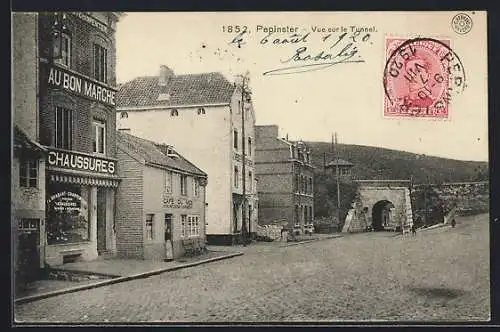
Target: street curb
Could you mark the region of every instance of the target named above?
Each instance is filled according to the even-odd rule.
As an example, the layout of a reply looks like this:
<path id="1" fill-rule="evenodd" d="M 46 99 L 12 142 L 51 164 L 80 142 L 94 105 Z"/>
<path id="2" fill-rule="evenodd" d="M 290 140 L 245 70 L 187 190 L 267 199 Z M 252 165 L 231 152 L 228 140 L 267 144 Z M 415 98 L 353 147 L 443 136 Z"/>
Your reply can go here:
<path id="1" fill-rule="evenodd" d="M 341 235 L 337 235 L 339 236 L 334 236 L 326 237 L 318 239 L 306 240 L 298 242 L 293 242 L 289 244 L 282 245 L 279 247 L 286 247 L 298 245 L 307 243 L 316 242 L 320 242 L 318 241 L 344 237 Z"/>
<path id="2" fill-rule="evenodd" d="M 222 256 L 210 258 L 205 260 L 198 261 L 172 267 L 164 268 L 136 274 L 125 276 L 103 281 L 90 284 L 72 287 L 34 295 L 19 298 L 14 300 L 14 304 L 21 304 L 55 296 L 79 291 L 84 290 L 91 289 L 136 279 L 145 278 L 167 272 L 191 267 L 217 261 L 231 258 L 243 255 L 245 253 L 237 252 Z"/>

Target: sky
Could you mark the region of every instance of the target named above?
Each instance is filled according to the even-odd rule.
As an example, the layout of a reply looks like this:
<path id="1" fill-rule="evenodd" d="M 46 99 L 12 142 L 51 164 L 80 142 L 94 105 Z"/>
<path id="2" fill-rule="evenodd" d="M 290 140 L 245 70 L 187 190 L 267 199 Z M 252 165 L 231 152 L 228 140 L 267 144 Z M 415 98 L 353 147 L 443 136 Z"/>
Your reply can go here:
<path id="1" fill-rule="evenodd" d="M 474 23 L 471 31 L 466 34 L 457 34 L 450 23 L 455 13 L 437 12 L 429 13 L 330 13 L 326 12 L 306 13 L 134 13 L 126 13 L 117 26 L 116 38 L 117 58 L 117 82 L 122 83 L 139 76 L 158 75 L 160 65 L 167 65 L 177 74 L 220 72 L 233 82 L 236 74 L 249 72 L 257 124 L 277 124 L 280 128 L 280 136 L 288 135 L 290 139 L 331 142 L 332 132 L 337 132 L 338 143 L 375 146 L 455 159 L 488 161 L 486 14 L 480 12 L 470 13 Z M 386 59 L 385 38 L 405 38 L 426 37 L 449 41 L 462 67 L 466 89 L 451 89 L 448 119 L 392 118 L 384 117 L 384 70 Z M 309 66 L 283 71 L 286 67 L 325 63 L 329 53 L 339 59 L 354 50 L 351 61 L 328 66 Z M 286 31 L 271 32 L 269 28 L 288 27 Z M 357 29 L 361 33 L 354 37 Z"/>

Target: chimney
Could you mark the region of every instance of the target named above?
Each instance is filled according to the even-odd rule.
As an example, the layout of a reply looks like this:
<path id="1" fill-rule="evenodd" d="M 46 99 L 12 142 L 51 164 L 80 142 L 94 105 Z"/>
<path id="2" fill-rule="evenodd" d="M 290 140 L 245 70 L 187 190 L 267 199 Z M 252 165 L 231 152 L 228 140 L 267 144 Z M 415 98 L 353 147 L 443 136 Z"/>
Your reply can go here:
<path id="1" fill-rule="evenodd" d="M 160 68 L 159 80 L 158 81 L 159 86 L 166 86 L 171 77 L 174 76 L 174 72 L 168 67 L 164 65 L 161 65 Z"/>

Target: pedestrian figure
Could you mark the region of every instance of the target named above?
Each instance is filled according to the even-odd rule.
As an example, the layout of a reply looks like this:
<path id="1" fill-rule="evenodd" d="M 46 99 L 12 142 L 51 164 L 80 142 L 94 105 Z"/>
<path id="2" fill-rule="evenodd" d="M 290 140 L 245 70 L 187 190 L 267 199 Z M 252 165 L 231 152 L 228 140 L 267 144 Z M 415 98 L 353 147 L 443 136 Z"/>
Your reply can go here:
<path id="1" fill-rule="evenodd" d="M 411 229 L 412 232 L 412 235 L 416 235 L 416 227 L 413 223 Z"/>
<path id="2" fill-rule="evenodd" d="M 454 218 L 451 220 L 451 224 L 452 228 L 454 228 L 456 224 L 456 222 Z"/>

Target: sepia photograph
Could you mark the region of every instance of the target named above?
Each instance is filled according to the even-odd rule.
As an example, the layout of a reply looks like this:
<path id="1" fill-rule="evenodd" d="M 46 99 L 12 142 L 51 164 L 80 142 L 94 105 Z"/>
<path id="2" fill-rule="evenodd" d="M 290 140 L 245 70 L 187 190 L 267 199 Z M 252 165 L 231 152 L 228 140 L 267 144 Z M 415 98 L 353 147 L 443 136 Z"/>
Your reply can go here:
<path id="1" fill-rule="evenodd" d="M 490 266 L 490 178 L 488 124 L 487 11 L 257 12 L 55 12 L 11 12 L 11 233 L 12 325 L 77 324 L 107 325 L 118 324 L 240 324 L 430 323 L 485 323 L 491 321 Z"/>

